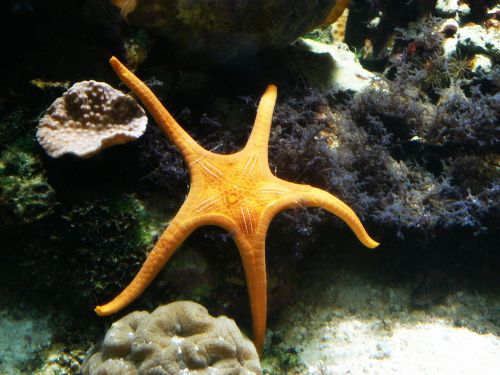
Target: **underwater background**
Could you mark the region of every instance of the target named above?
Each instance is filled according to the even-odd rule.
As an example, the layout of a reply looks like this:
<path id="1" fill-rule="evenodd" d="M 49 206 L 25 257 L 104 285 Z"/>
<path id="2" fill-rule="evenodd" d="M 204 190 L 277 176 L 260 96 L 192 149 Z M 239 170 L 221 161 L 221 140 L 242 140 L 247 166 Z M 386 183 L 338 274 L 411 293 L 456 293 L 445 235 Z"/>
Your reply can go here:
<path id="1" fill-rule="evenodd" d="M 146 83 L 184 129 L 207 150 L 226 154 L 240 150 L 248 139 L 261 95 L 271 82 L 279 88 L 269 143 L 270 171 L 284 180 L 315 186 L 334 194 L 354 210 L 370 233 L 381 245 L 374 250 L 363 247 L 343 222 L 322 209 L 299 208 L 282 212 L 271 223 L 266 240 L 268 323 L 265 348 L 254 374 L 500 374 L 500 126 L 498 118 L 500 110 L 500 8 L 495 0 L 318 0 L 215 1 L 203 0 L 113 0 L 0 1 L 0 299 L 0 374 L 79 374 L 82 363 L 103 346 L 98 346 L 113 322 L 136 310 L 150 311 L 173 301 L 188 300 L 202 304 L 212 316 L 227 315 L 250 338 L 252 323 L 243 266 L 232 236 L 218 227 L 205 227 L 193 232 L 138 300 L 113 317 L 96 316 L 94 307 L 112 299 L 133 279 L 157 240 L 184 201 L 189 189 L 188 169 L 178 149 L 161 132 L 152 117 L 133 141 L 100 148 L 83 157 L 71 151 L 55 156 L 36 139 L 47 109 L 77 82 L 96 80 L 128 94 L 107 61 L 115 55 Z M 193 374 L 209 373 L 202 365 Z"/>

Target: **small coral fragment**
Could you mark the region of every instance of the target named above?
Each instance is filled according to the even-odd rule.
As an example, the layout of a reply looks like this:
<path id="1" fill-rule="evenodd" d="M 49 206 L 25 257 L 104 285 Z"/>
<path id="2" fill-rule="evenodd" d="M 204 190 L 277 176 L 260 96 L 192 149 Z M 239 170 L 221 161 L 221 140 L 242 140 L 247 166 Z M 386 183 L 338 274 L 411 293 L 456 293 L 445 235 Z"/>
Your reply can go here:
<path id="1" fill-rule="evenodd" d="M 335 24 L 331 25 L 331 30 L 330 30 L 333 40 L 337 42 L 344 42 L 345 40 L 345 36 L 346 30 L 349 14 L 349 10 L 350 9 L 346 8 L 334 23 Z"/>
<path id="2" fill-rule="evenodd" d="M 178 301 L 158 308 L 150 314 L 144 311 L 132 312 L 114 323 L 108 331 L 99 351 L 92 354 L 83 364 L 83 375 L 138 374 L 162 374 L 166 375 L 183 374 L 228 374 L 261 375 L 262 371 L 256 350 L 251 341 L 243 336 L 233 320 L 223 316 L 217 318 L 210 316 L 204 306 L 188 301 Z"/>
<path id="3" fill-rule="evenodd" d="M 331 10 L 327 17 L 323 22 L 321 26 L 321 28 L 325 28 L 333 23 L 339 19 L 342 15 L 347 7 L 349 6 L 350 0 L 337 0 L 337 1 L 334 6 Z"/>
<path id="4" fill-rule="evenodd" d="M 105 83 L 92 81 L 81 81 L 74 85 L 49 107 L 44 117 L 40 120 L 36 136 L 38 141 L 50 156 L 57 157 L 70 153 L 83 158 L 91 157 L 103 149 L 118 144 L 122 144 L 137 139 L 144 133 L 147 123 L 147 117 L 144 111 L 132 97 L 124 94 Z"/>
<path id="5" fill-rule="evenodd" d="M 68 89 L 70 85 L 70 81 L 48 81 L 41 79 L 34 79 L 30 81 L 31 84 L 43 90 L 49 88 L 57 88 L 61 87 L 67 89 Z"/>

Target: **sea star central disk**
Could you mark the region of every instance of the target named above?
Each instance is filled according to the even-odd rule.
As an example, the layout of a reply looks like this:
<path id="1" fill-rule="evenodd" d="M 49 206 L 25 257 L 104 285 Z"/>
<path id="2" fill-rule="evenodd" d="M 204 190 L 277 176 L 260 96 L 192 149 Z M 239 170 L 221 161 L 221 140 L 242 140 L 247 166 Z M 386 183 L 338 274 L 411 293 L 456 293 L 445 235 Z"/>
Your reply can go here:
<path id="1" fill-rule="evenodd" d="M 109 61 L 118 76 L 137 96 L 149 111 L 165 134 L 179 149 L 187 163 L 191 178 L 190 191 L 181 208 L 164 232 L 131 283 L 112 301 L 95 309 L 96 313 L 103 316 L 110 315 L 122 309 L 136 299 L 152 281 L 182 242 L 197 228 L 204 225 L 217 225 L 231 233 L 239 249 L 245 272 L 253 320 L 253 339 L 258 351 L 262 351 L 265 336 L 267 307 L 267 289 L 265 255 L 265 239 L 268 227 L 273 217 L 282 210 L 295 207 L 313 206 L 324 208 L 345 221 L 362 243 L 370 249 L 380 245 L 368 235 L 358 217 L 346 204 L 326 191 L 306 185 L 296 184 L 280 179 L 271 173 L 268 163 L 268 143 L 273 111 L 277 95 L 277 88 L 273 85 L 268 86 L 259 104 L 254 126 L 246 146 L 239 152 L 228 155 L 215 154 L 201 147 L 188 135 L 161 104 L 148 87 L 114 57 Z"/>

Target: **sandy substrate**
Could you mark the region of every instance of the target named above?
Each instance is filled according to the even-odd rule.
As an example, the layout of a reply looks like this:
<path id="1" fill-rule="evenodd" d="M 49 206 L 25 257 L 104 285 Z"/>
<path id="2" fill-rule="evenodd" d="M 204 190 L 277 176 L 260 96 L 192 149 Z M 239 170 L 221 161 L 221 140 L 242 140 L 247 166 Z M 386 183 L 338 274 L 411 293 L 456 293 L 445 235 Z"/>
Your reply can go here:
<path id="1" fill-rule="evenodd" d="M 476 375 L 500 374 L 500 300 L 498 296 L 460 288 L 447 292 L 443 298 L 427 307 L 416 309 L 412 304 L 411 293 L 416 288 L 414 284 L 396 286 L 375 279 L 358 270 L 325 268 L 324 263 L 318 262 L 313 275 L 305 275 L 308 280 L 281 316 L 279 321 L 271 327 L 273 332 L 281 337 L 283 346 L 296 349 L 305 369 L 300 374 L 317 375 L 371 374 L 472 374 Z M 270 373 L 280 373 L 279 370 L 268 367 Z"/>
<path id="2" fill-rule="evenodd" d="M 315 374 L 500 374 L 500 338 L 491 334 L 482 335 L 465 328 L 458 328 L 445 321 L 421 322 L 404 325 L 396 322 L 390 333 L 380 332 L 377 321 L 362 321 L 354 319 L 343 321 L 339 323 L 329 322 L 316 333 L 320 335 L 320 341 L 312 340 L 302 346 L 303 352 L 301 358 L 308 368 L 308 373 Z"/>
<path id="3" fill-rule="evenodd" d="M 52 332 L 50 326 L 50 316 L 41 315 L 22 307 L 14 306 L 10 308 L 2 306 L 0 309 L 0 375 L 11 375 L 26 374 L 30 373 L 29 368 L 30 363 L 36 362 L 39 356 L 39 353 L 49 346 L 52 339 Z M 5 301 L 0 302 L 4 305 Z"/>

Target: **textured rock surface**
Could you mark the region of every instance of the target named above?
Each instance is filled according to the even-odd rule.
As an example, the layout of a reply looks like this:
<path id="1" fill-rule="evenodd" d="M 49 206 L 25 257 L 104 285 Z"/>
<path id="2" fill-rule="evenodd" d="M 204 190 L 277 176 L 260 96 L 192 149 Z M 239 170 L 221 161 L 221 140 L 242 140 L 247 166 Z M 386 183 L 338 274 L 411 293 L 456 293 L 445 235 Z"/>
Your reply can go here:
<path id="1" fill-rule="evenodd" d="M 242 0 L 221 0 L 216 2 L 208 0 L 156 0 L 154 1 L 138 1 L 134 10 L 130 12 L 126 7 L 129 2 L 117 1 L 113 3 L 122 7 L 122 13 L 127 14 L 127 18 L 131 23 L 144 28 L 167 39 L 171 45 L 172 51 L 205 56 L 214 61 L 223 62 L 257 53 L 265 48 L 279 48 L 285 46 L 324 21 L 337 0 L 321 0 L 312 2 L 300 0 L 269 0 L 264 7 L 261 2 Z"/>
<path id="2" fill-rule="evenodd" d="M 24 224 L 33 223 L 50 215 L 54 210 L 56 204 L 56 200 L 54 191 L 47 181 L 43 168 L 39 160 L 28 152 L 15 148 L 8 148 L 0 153 L 0 225 L 11 224 Z"/>
<path id="3" fill-rule="evenodd" d="M 150 314 L 144 311 L 136 311 L 115 322 L 107 333 L 100 349 L 87 359 L 83 366 L 83 375 L 140 374 L 172 375 L 181 373 L 198 374 L 232 374 L 239 375 L 262 374 L 257 353 L 251 341 L 243 336 L 234 322 L 223 316 L 216 318 L 210 316 L 205 308 L 193 302 L 179 301 L 158 308 Z"/>
<path id="4" fill-rule="evenodd" d="M 458 0 L 437 0 L 436 7 L 436 11 L 439 15 L 444 16 L 452 16 L 456 14 L 459 10 L 459 4 Z"/>
<path id="5" fill-rule="evenodd" d="M 473 24 L 466 25 L 458 31 L 458 47 L 461 47 L 472 53 L 484 53 L 492 55 L 496 60 L 500 59 L 500 28 L 498 27 L 488 29 L 481 25 Z"/>
<path id="6" fill-rule="evenodd" d="M 138 138 L 144 133 L 147 123 L 147 118 L 144 111 L 132 97 L 121 92 L 104 83 L 90 80 L 79 82 L 74 85 L 51 105 L 44 116 L 40 121 L 37 133 L 38 141 L 50 156 L 57 157 L 70 153 L 84 158 L 89 157 L 97 153 L 102 149 L 117 144 L 122 144 Z"/>
<path id="7" fill-rule="evenodd" d="M 309 86 L 324 91 L 332 90 L 357 92 L 367 88 L 376 76 L 362 67 L 356 59 L 355 54 L 349 50 L 348 46 L 342 43 L 336 43 L 332 45 L 325 44 L 308 39 L 300 39 L 288 49 L 290 56 L 285 62 L 296 75 L 303 76 Z"/>

